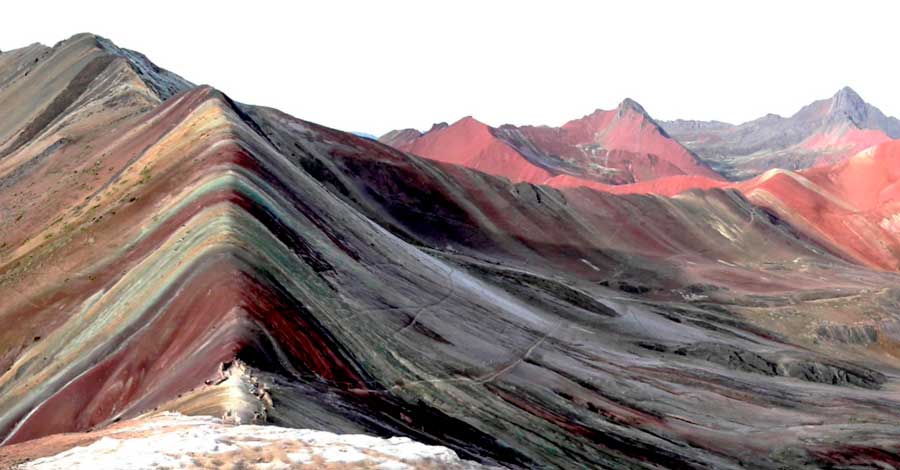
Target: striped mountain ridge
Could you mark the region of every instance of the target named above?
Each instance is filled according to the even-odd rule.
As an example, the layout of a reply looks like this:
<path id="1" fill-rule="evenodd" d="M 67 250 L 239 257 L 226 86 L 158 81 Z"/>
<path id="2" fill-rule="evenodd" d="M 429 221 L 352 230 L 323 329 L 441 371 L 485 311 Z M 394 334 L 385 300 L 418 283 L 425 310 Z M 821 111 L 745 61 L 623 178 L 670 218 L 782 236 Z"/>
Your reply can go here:
<path id="1" fill-rule="evenodd" d="M 91 35 L 79 35 L 50 49 L 31 48 L 0 53 L 0 77 L 12 77 L 0 91 L 0 102 L 15 108 L 0 121 L 0 218 L 15 221 L 0 228 L 0 371 L 0 463 L 64 432 L 83 432 L 166 411 L 216 416 L 243 422 L 387 436 L 401 435 L 451 448 L 465 458 L 510 468 L 642 467 L 742 468 L 750 455 L 758 467 L 829 465 L 865 448 L 863 463 L 892 462 L 898 430 L 897 400 L 885 391 L 896 385 L 898 274 L 873 268 L 809 236 L 774 209 L 761 207 L 737 190 L 716 188 L 666 197 L 516 183 L 466 167 L 419 158 L 386 145 L 291 117 L 273 109 L 237 103 L 210 86 L 193 86 Z M 758 439 L 747 445 L 748 428 Z"/>

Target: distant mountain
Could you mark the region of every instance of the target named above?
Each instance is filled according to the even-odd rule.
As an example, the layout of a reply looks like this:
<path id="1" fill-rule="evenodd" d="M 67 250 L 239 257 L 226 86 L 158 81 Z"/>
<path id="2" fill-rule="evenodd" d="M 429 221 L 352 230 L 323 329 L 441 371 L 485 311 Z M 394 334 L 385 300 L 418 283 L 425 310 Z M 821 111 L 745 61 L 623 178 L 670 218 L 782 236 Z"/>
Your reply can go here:
<path id="1" fill-rule="evenodd" d="M 627 98 L 614 110 L 598 110 L 582 118 L 573 120 L 560 127 L 505 125 L 495 129 L 468 116 L 450 125 L 441 122 L 425 133 L 410 129 L 392 131 L 379 138 L 382 142 L 408 152 L 428 158 L 464 166 L 508 178 L 515 182 L 528 182 L 554 185 L 558 178 L 582 180 L 607 184 L 624 184 L 677 175 L 694 175 L 717 178 L 717 174 L 702 163 L 689 151 L 666 133 L 637 102 Z"/>
<path id="2" fill-rule="evenodd" d="M 372 135 L 372 134 L 361 132 L 350 132 L 354 135 L 371 140 L 375 140 L 376 141 L 378 140 L 377 136 Z"/>
<path id="3" fill-rule="evenodd" d="M 886 116 L 877 108 L 867 103 L 851 88 L 845 86 L 830 98 L 816 101 L 787 118 L 772 114 L 738 125 L 716 122 L 681 120 L 662 122 L 663 128 L 712 167 L 731 179 L 746 179 L 773 168 L 797 170 L 825 163 L 834 163 L 847 158 L 870 146 L 900 137 L 900 120 Z"/>

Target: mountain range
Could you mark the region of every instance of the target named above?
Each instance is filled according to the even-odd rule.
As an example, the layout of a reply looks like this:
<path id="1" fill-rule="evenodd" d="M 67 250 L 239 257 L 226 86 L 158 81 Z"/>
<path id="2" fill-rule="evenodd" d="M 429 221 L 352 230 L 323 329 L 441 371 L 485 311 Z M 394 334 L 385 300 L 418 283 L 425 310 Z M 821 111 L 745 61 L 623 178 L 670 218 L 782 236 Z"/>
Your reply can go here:
<path id="1" fill-rule="evenodd" d="M 417 440 L 454 468 L 887 468 L 900 465 L 900 272 L 900 143 L 890 140 L 894 122 L 845 91 L 790 118 L 764 118 L 788 127 L 656 122 L 633 100 L 557 127 L 489 127 L 469 117 L 428 131 L 395 131 L 376 141 L 295 118 L 275 109 L 239 103 L 209 85 L 196 85 L 95 34 L 79 34 L 52 47 L 34 45 L 0 53 L 0 259 L 0 464 L 25 469 L 123 457 L 124 448 L 165 454 L 159 439 L 202 439 L 184 465 L 198 468 L 217 459 L 248 468 L 271 468 L 278 458 L 303 460 L 292 452 L 252 452 L 254 432 L 267 449 L 300 445 L 298 427 L 321 431 L 329 442 L 357 442 L 358 469 L 397 459 L 370 449 Z M 764 153 L 801 149 L 820 152 L 792 168 L 753 169 Z M 168 452 L 185 452 L 180 440 Z M 336 445 L 327 455 L 350 451 Z"/>
<path id="2" fill-rule="evenodd" d="M 598 110 L 581 118 L 570 121 L 560 127 L 505 125 L 494 129 L 468 116 L 450 125 L 445 123 L 437 124 L 424 134 L 412 129 L 393 131 L 381 137 L 381 141 L 396 148 L 432 159 L 465 166 L 496 175 L 505 176 L 516 182 L 556 185 L 570 177 L 609 184 L 623 184 L 676 175 L 717 176 L 690 151 L 673 139 L 634 100 L 626 99 L 613 111 Z"/>
<path id="3" fill-rule="evenodd" d="M 379 139 L 386 144 L 428 158 L 466 166 L 517 181 L 560 186 L 607 184 L 621 185 L 674 176 L 691 176 L 738 181 L 751 178 L 771 169 L 800 170 L 842 161 L 865 149 L 900 137 L 900 120 L 886 116 L 877 108 L 867 103 L 852 89 L 846 86 L 830 98 L 814 102 L 787 118 L 772 114 L 738 125 L 715 121 L 680 120 L 657 122 L 635 101 L 626 98 L 613 112 L 600 110 L 559 127 L 505 125 L 494 129 L 468 116 L 450 126 L 441 122 L 425 133 L 410 129 L 391 131 Z"/>
<path id="4" fill-rule="evenodd" d="M 704 161 L 731 179 L 742 179 L 754 176 L 772 168 L 796 170 L 818 165 L 838 162 L 867 148 L 900 137 L 900 120 L 886 116 L 877 108 L 867 103 L 852 89 L 846 86 L 830 98 L 813 102 L 787 118 L 772 114 L 739 125 L 711 122 L 679 120 L 661 123 L 666 131 L 692 150 Z"/>

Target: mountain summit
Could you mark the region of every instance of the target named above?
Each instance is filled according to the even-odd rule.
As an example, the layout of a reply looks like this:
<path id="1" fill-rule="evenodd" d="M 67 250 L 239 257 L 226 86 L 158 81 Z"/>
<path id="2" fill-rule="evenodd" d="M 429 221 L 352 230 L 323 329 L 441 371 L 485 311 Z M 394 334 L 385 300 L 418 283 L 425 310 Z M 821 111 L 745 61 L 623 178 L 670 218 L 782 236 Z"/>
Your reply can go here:
<path id="1" fill-rule="evenodd" d="M 877 108 L 867 103 L 851 87 L 844 87 L 831 98 L 827 112 L 837 121 L 842 118 L 848 120 L 859 129 L 877 130 L 883 132 L 892 139 L 900 138 L 900 120 L 886 116 Z"/>
<path id="2" fill-rule="evenodd" d="M 637 113 L 649 118 L 649 115 L 643 107 L 636 101 L 630 98 L 626 98 L 617 106 L 617 110 L 622 114 L 623 114 L 629 111 Z"/>
<path id="3" fill-rule="evenodd" d="M 858 125 L 862 125 L 868 115 L 868 104 L 851 88 L 847 86 L 841 89 L 832 97 L 829 109 L 829 113 L 833 115 L 844 115 L 851 119 Z"/>

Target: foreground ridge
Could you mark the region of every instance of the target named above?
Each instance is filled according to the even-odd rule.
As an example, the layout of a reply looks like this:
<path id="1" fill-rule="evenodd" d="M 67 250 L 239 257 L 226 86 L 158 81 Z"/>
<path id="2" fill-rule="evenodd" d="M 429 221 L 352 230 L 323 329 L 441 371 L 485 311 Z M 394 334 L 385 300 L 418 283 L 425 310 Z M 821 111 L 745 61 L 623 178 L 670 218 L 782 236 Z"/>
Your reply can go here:
<path id="1" fill-rule="evenodd" d="M 150 470 L 158 468 L 183 469 L 220 467 L 254 469 L 289 468 L 327 468 L 360 469 L 371 468 L 476 470 L 489 468 L 478 464 L 462 460 L 450 449 L 420 444 L 405 438 L 381 439 L 363 435 L 340 435 L 321 431 L 281 428 L 274 426 L 230 425 L 212 417 L 188 417 L 177 414 L 162 414 L 116 425 L 105 431 L 87 434 L 77 440 L 54 442 L 54 438 L 44 439 L 44 446 L 76 447 L 20 465 L 20 470 L 65 469 Z"/>

